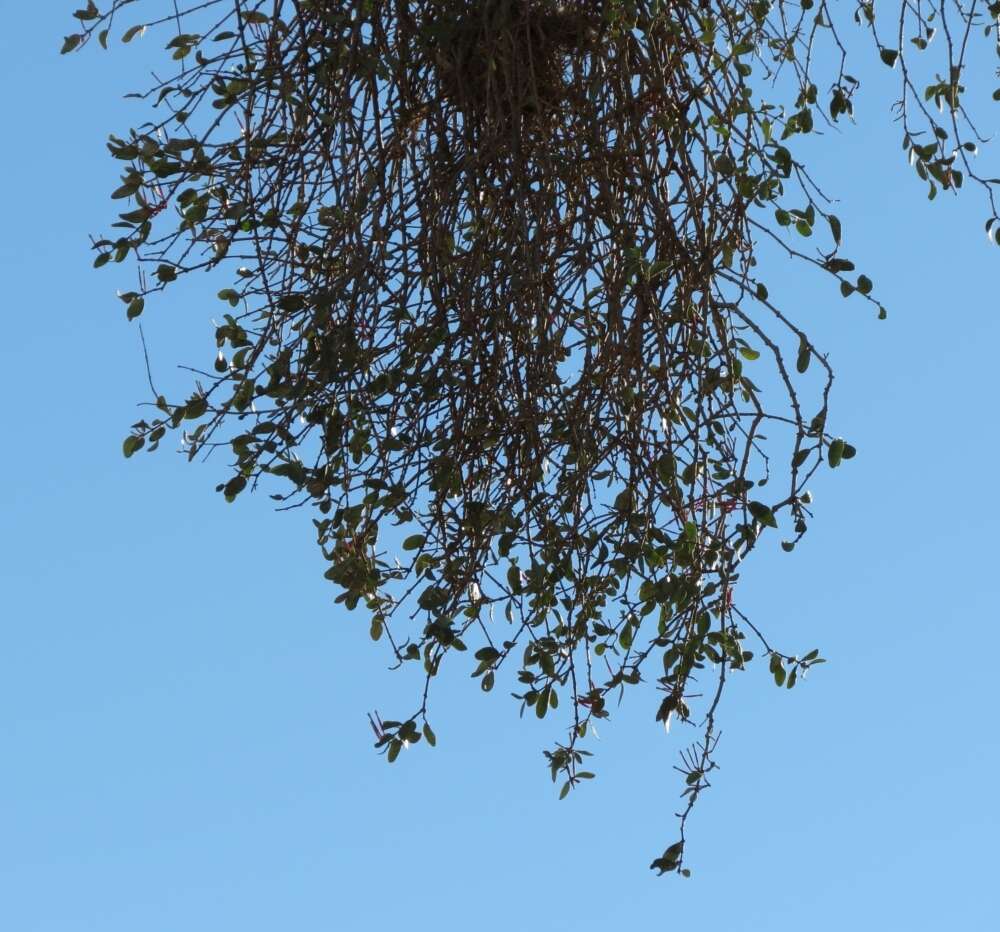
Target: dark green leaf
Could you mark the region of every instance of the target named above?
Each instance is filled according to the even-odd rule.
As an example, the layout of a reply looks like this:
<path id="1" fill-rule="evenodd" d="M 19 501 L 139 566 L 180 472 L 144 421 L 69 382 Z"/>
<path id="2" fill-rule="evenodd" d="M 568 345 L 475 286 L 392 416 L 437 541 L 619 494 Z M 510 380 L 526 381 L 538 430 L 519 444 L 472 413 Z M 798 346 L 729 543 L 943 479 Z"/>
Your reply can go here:
<path id="1" fill-rule="evenodd" d="M 842 460 L 844 451 L 845 443 L 843 439 L 837 438 L 831 442 L 828 451 L 828 461 L 831 468 L 835 468 L 839 466 Z"/>
<path id="2" fill-rule="evenodd" d="M 777 521 L 771 509 L 759 501 L 750 501 L 747 506 L 751 514 L 757 521 L 763 525 L 774 528 L 778 527 Z"/>
<path id="3" fill-rule="evenodd" d="M 827 217 L 828 222 L 835 244 L 839 247 L 842 241 L 842 230 L 841 223 L 838 217 L 830 213 Z"/>
<path id="4" fill-rule="evenodd" d="M 800 338 L 800 344 L 796 361 L 796 368 L 799 373 L 805 373 L 808 369 L 812 354 L 810 345 L 803 334 Z"/>
<path id="5" fill-rule="evenodd" d="M 123 453 L 126 458 L 130 457 L 144 446 L 145 440 L 143 436 L 137 435 L 129 435 L 123 443 Z"/>
<path id="6" fill-rule="evenodd" d="M 144 307 L 144 299 L 140 296 L 136 296 L 128 305 L 126 311 L 128 320 L 133 320 L 142 314 Z"/>

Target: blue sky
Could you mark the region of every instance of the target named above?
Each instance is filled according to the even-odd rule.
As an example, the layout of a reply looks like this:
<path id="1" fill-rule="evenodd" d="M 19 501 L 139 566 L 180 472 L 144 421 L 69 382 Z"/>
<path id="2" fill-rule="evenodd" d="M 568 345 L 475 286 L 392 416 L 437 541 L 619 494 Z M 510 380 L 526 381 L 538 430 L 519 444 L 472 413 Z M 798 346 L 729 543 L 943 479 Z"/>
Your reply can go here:
<path id="1" fill-rule="evenodd" d="M 227 505 L 213 489 L 221 471 L 163 452 L 124 461 L 119 448 L 147 388 L 138 335 L 114 296 L 124 270 L 92 271 L 86 235 L 105 226 L 118 170 L 103 148 L 106 135 L 143 118 L 119 98 L 141 81 L 141 49 L 58 57 L 71 6 L 11 4 L 1 42 L 8 129 L 0 160 L 6 184 L 0 262 L 7 283 L 0 371 L 7 407 L 0 475 L 0 927 L 18 932 L 395 929 L 574 929 L 702 927 L 737 932 L 797 924 L 813 930 L 993 928 L 996 833 L 1000 827 L 995 696 L 995 394 L 997 250 L 982 235 L 986 211 L 974 192 L 929 203 L 904 161 L 888 112 L 891 72 L 862 67 L 857 127 L 827 140 L 826 185 L 840 195 L 848 252 L 872 278 L 891 315 L 886 322 L 821 280 L 771 274 L 767 284 L 827 350 L 837 372 L 833 420 L 860 455 L 814 482 L 816 520 L 792 556 L 765 546 L 742 582 L 741 607 L 791 651 L 819 646 L 829 661 L 792 692 L 776 690 L 760 665 L 734 682 L 722 708 L 721 769 L 691 822 L 691 879 L 656 878 L 646 866 L 673 837 L 682 731 L 665 738 L 650 706 L 629 702 L 600 729 L 594 782 L 560 803 L 541 758 L 556 725 L 525 718 L 499 688 L 486 697 L 465 677 L 443 681 L 432 709 L 439 748 L 414 747 L 390 767 L 372 749 L 366 711 L 401 708 L 417 683 L 389 672 L 362 619 L 335 606 L 306 514 L 274 515 L 265 499 Z M 153 308 L 145 324 L 158 370 L 209 349 L 214 300 L 193 290 Z"/>

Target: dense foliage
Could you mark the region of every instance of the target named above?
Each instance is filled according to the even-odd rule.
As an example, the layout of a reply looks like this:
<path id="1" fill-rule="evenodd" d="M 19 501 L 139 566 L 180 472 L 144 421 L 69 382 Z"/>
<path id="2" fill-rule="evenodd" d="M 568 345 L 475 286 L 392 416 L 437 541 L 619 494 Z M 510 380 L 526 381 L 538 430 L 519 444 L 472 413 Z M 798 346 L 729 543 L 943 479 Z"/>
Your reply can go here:
<path id="1" fill-rule="evenodd" d="M 790 687 L 820 656 L 784 654 L 767 642 L 733 600 L 742 560 L 761 539 L 792 551 L 811 519 L 805 483 L 820 466 L 837 467 L 856 451 L 827 426 L 831 368 L 794 319 L 771 302 L 759 260 L 764 241 L 832 278 L 843 295 L 876 304 L 871 280 L 841 253 L 841 225 L 795 149 L 799 138 L 851 116 L 859 81 L 845 71 L 844 27 L 869 36 L 881 61 L 900 73 L 904 148 L 931 195 L 979 179 L 970 163 L 978 140 L 963 104 L 968 37 L 982 27 L 995 43 L 997 9 L 978 2 L 902 2 L 884 24 L 871 3 L 747 0 L 607 0 L 603 3 L 541 0 L 203 0 L 146 17 L 143 0 L 110 0 L 81 9 L 63 51 L 160 30 L 175 70 L 139 96 L 152 105 L 152 120 L 108 142 L 123 168 L 115 233 L 95 240 L 96 264 L 138 262 L 138 285 L 121 294 L 129 320 L 141 316 L 149 299 L 196 270 L 214 270 L 222 312 L 212 355 L 187 398 L 160 397 L 124 442 L 126 457 L 182 428 L 186 454 L 228 449 L 232 465 L 218 489 L 230 501 L 273 476 L 282 504 L 314 506 L 316 531 L 340 605 L 366 611 L 373 640 L 386 640 L 396 663 L 423 665 L 428 685 L 450 655 L 489 691 L 508 666 L 522 712 L 563 716 L 565 737 L 545 753 L 563 794 L 588 777 L 583 746 L 590 725 L 626 687 L 654 679 L 661 692 L 651 716 L 695 724 L 701 735 L 684 753 L 680 837 L 652 866 L 682 872 L 686 818 L 714 767 L 717 706 L 727 678 L 762 651 L 777 685 Z M 426 688 L 406 715 L 372 724 L 389 761 L 421 737 L 434 744 Z M 921 87 L 910 58 L 932 46 L 936 30 L 943 31 L 944 75 Z"/>

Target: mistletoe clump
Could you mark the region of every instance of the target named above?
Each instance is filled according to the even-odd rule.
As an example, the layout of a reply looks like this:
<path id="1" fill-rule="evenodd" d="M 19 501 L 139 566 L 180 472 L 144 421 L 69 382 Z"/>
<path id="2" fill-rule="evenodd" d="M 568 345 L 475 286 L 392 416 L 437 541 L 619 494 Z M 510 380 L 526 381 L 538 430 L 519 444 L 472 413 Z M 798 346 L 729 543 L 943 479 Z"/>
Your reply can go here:
<path id="1" fill-rule="evenodd" d="M 871 302 L 872 282 L 840 254 L 842 226 L 794 153 L 796 138 L 852 112 L 857 81 L 836 67 L 824 101 L 808 70 L 818 25 L 841 47 L 826 4 L 752 2 L 480 0 L 240 2 L 211 0 L 127 28 L 125 42 L 160 27 L 178 71 L 142 95 L 156 104 L 156 119 L 109 141 L 111 154 L 124 163 L 116 236 L 96 240 L 97 265 L 136 258 L 140 284 L 122 295 L 130 320 L 143 313 L 147 299 L 197 270 L 213 271 L 223 312 L 211 355 L 188 398 L 154 397 L 156 413 L 134 425 L 124 453 L 156 448 L 168 430 L 183 428 L 187 455 L 228 450 L 232 467 L 218 487 L 227 500 L 279 478 L 282 507 L 309 505 L 338 604 L 365 611 L 373 640 L 386 640 L 396 663 L 422 665 L 428 685 L 451 656 L 487 689 L 510 667 L 521 711 L 563 716 L 563 736 L 545 756 L 564 793 L 593 774 L 582 768 L 588 727 L 626 687 L 653 680 L 661 692 L 650 715 L 696 723 L 702 735 L 685 753 L 681 837 L 652 866 L 681 872 L 686 818 L 714 766 L 715 714 L 727 675 L 753 659 L 747 636 L 759 640 L 777 684 L 791 686 L 819 655 L 790 656 L 773 649 L 739 609 L 733 597 L 743 559 L 779 526 L 789 551 L 807 530 L 809 476 L 855 455 L 853 447 L 827 430 L 830 366 L 802 329 L 772 302 L 758 267 L 758 242 L 766 237 Z M 422 736 L 433 743 L 427 687 L 408 715 L 372 724 L 389 761 Z M 939 136 L 918 148 L 917 169 L 949 189 L 962 178 Z M 131 2 L 115 0 L 104 13 L 90 2 L 67 52 L 96 34 L 102 45 Z"/>

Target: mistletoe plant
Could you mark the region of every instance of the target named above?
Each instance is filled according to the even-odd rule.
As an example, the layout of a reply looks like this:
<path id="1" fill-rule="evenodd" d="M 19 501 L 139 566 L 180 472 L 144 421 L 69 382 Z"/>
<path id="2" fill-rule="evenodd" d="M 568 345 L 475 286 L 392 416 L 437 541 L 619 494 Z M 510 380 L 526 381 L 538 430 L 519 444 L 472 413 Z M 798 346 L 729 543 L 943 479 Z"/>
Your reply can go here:
<path id="1" fill-rule="evenodd" d="M 176 282 L 210 269 L 221 323 L 189 396 L 157 395 L 123 444 L 126 457 L 181 429 L 188 458 L 219 450 L 230 464 L 217 489 L 229 501 L 264 485 L 286 507 L 309 506 L 338 604 L 367 615 L 372 640 L 387 642 L 394 664 L 422 666 L 427 686 L 398 720 L 372 721 L 388 761 L 422 737 L 433 745 L 429 686 L 445 662 L 465 668 L 486 692 L 508 671 L 521 712 L 561 717 L 561 738 L 545 755 L 563 794 L 593 775 L 584 764 L 589 727 L 628 686 L 656 681 L 655 719 L 689 722 L 701 731 L 683 755 L 679 838 L 651 866 L 683 874 L 686 819 L 715 766 L 717 708 L 728 677 L 763 652 L 776 685 L 790 687 L 821 657 L 780 652 L 739 609 L 735 595 L 742 561 L 761 540 L 792 550 L 811 519 L 806 483 L 820 466 L 837 467 L 856 451 L 828 428 L 831 367 L 795 318 L 771 302 L 760 249 L 810 265 L 884 316 L 869 279 L 841 251 L 842 227 L 797 151 L 800 138 L 851 117 L 859 81 L 845 71 L 844 27 L 868 35 L 882 61 L 902 75 L 898 111 L 911 164 L 932 195 L 973 180 L 994 191 L 971 167 L 978 137 L 965 109 L 964 67 L 971 36 L 982 27 L 993 44 L 1000 5 L 972 0 L 902 1 L 890 30 L 871 2 L 841 4 L 828 0 L 568 0 L 198 0 L 157 13 L 144 0 L 90 0 L 62 51 L 158 33 L 173 70 L 136 96 L 148 106 L 149 122 L 110 138 L 108 149 L 123 165 L 114 233 L 95 239 L 96 266 L 130 261 L 139 281 L 120 295 L 129 321 Z M 910 58 L 940 45 L 947 65 L 925 90 Z"/>

